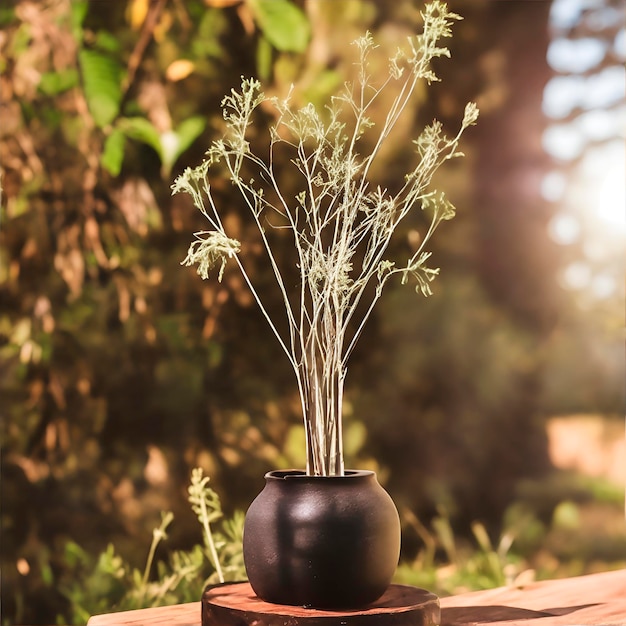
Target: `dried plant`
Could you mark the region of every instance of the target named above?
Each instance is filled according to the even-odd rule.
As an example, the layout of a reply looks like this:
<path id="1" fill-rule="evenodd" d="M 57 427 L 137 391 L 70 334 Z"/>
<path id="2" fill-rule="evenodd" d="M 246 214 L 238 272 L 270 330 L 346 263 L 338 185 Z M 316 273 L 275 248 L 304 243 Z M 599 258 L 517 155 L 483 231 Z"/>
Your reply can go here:
<path id="1" fill-rule="evenodd" d="M 294 369 L 300 395 L 307 441 L 307 473 L 315 475 L 341 475 L 344 471 L 341 424 L 343 392 L 348 359 L 388 280 L 398 274 L 403 284 L 415 280 L 417 291 L 430 296 L 430 284 L 440 270 L 428 266 L 430 254 L 424 247 L 440 223 L 453 217 L 456 211 L 444 194 L 430 189 L 431 177 L 443 162 L 463 154 L 457 149 L 462 132 L 476 121 L 479 113 L 474 103 L 468 103 L 457 135 L 446 137 L 440 122 L 434 120 L 415 141 L 415 166 L 405 175 L 402 186 L 392 194 L 371 181 L 373 165 L 420 81 L 438 81 L 430 65 L 433 58 L 450 55 L 440 40 L 451 36 L 451 24 L 461 17 L 448 11 L 446 4 L 436 0 L 424 6 L 422 34 L 411 38 L 389 61 L 387 78 L 377 85 L 368 71 L 368 58 L 375 46 L 369 33 L 355 41 L 359 55 L 357 83 L 348 85 L 321 114 L 312 104 L 296 109 L 286 100 L 265 98 L 257 79 L 243 79 L 240 91 L 233 90 L 221 103 L 228 132 L 208 149 L 206 158 L 196 169 L 187 169 L 172 185 L 173 192 L 188 192 L 208 221 L 211 229 L 196 233 L 183 264 L 198 264 L 198 273 L 205 279 L 216 264 L 220 281 L 227 261 L 233 258 Z M 227 235 L 209 181 L 209 173 L 220 166 L 240 193 L 255 222 L 285 304 L 287 332 L 273 320 L 240 260 L 241 243 Z M 416 250 L 402 266 L 385 257 L 394 232 L 405 217 L 417 208 L 429 214 L 430 223 Z M 280 266 L 266 229 L 269 224 L 290 230 L 297 257 L 293 264 L 299 270 L 299 295 L 291 297 L 284 277 L 290 268 Z M 268 101 L 276 110 L 276 121 L 270 129 L 267 155 L 254 154 L 246 137 L 256 108 Z M 302 187 L 294 198 L 284 195 L 274 164 L 278 149 L 287 150 Z M 395 92 L 384 122 L 378 128 L 368 116 L 374 104 L 387 89 Z M 364 149 L 366 136 L 371 149 Z"/>

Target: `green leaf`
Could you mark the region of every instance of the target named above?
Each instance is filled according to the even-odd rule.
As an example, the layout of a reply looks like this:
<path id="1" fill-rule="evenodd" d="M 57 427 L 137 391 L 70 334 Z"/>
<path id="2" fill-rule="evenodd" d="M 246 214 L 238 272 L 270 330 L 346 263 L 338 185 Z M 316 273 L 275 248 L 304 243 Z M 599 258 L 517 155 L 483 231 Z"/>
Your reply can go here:
<path id="1" fill-rule="evenodd" d="M 160 136 L 160 142 L 163 174 L 166 176 L 171 172 L 171 168 L 179 157 L 193 142 L 204 130 L 206 123 L 205 118 L 198 116 L 194 116 L 185 120 L 179 125 L 175 131 L 164 133 Z"/>
<path id="2" fill-rule="evenodd" d="M 477 541 L 480 547 L 485 553 L 489 553 L 493 551 L 493 547 L 485 526 L 479 522 L 474 522 L 471 526 L 473 534 Z"/>
<path id="3" fill-rule="evenodd" d="M 224 9 L 208 8 L 203 9 L 202 16 L 198 18 L 199 24 L 191 43 L 191 53 L 195 58 L 202 57 L 217 59 L 222 58 L 225 53 L 221 43 L 222 38 L 228 29 L 228 21 Z"/>
<path id="4" fill-rule="evenodd" d="M 136 589 L 142 589 L 143 587 L 142 575 L 140 571 L 137 569 L 133 569 L 131 574 L 133 585 Z"/>
<path id="5" fill-rule="evenodd" d="M 11 56 L 17 57 L 27 50 L 31 44 L 32 32 L 31 25 L 23 21 L 15 31 L 12 38 L 9 41 L 8 51 Z"/>
<path id="6" fill-rule="evenodd" d="M 364 424 L 359 421 L 350 421 L 345 424 L 343 441 L 344 443 L 344 452 L 346 455 L 355 458 L 367 440 L 367 430 Z"/>
<path id="7" fill-rule="evenodd" d="M 114 34 L 105 30 L 101 30 L 97 32 L 94 46 L 102 52 L 115 52 L 119 51 L 121 46 L 119 38 Z"/>
<path id="8" fill-rule="evenodd" d="M 259 78 L 264 81 L 269 80 L 272 68 L 272 47 L 269 41 L 265 36 L 261 36 L 258 41 L 257 47 L 256 60 L 257 70 Z"/>
<path id="9" fill-rule="evenodd" d="M 432 525 L 438 539 L 448 558 L 452 563 L 456 563 L 456 554 L 457 556 L 456 544 L 453 531 L 447 514 L 444 514 L 434 519 Z"/>
<path id="10" fill-rule="evenodd" d="M 580 527 L 580 510 L 576 503 L 568 500 L 559 503 L 555 509 L 553 515 L 553 525 L 560 530 L 565 529 L 575 529 Z"/>
<path id="11" fill-rule="evenodd" d="M 92 116 L 97 126 L 104 127 L 111 123 L 119 113 L 122 96 L 121 84 L 122 72 L 121 65 L 109 56 L 93 50 L 80 50 L 79 59 L 87 103 Z"/>
<path id="12" fill-rule="evenodd" d="M 306 49 L 310 36 L 310 25 L 306 16 L 298 7 L 288 0 L 249 0 L 249 5 L 254 14 L 256 22 L 263 33 L 273 46 L 280 51 L 302 52 Z"/>
<path id="13" fill-rule="evenodd" d="M 157 130 L 148 119 L 138 116 L 134 117 L 119 119 L 117 126 L 127 137 L 145 144 L 153 148 L 161 158 L 163 158 L 161 140 Z"/>
<path id="14" fill-rule="evenodd" d="M 15 10 L 13 7 L 6 7 L 2 6 L 0 9 L 0 27 L 4 27 L 16 21 Z"/>
<path id="15" fill-rule="evenodd" d="M 72 541 L 68 541 L 64 547 L 64 555 L 65 563 L 71 568 L 77 567 L 80 564 L 84 564 L 89 561 L 89 557 L 85 551 L 79 545 Z"/>
<path id="16" fill-rule="evenodd" d="M 79 77 L 77 70 L 73 68 L 69 68 L 58 72 L 44 72 L 41 76 L 38 88 L 40 92 L 50 96 L 56 95 L 72 88 L 78 84 Z"/>
<path id="17" fill-rule="evenodd" d="M 202 134 L 206 126 L 206 119 L 201 116 L 193 116 L 183 121 L 176 129 L 176 133 L 179 139 L 177 149 L 171 164 L 173 164 L 180 155 L 191 146 L 194 141 Z"/>
<path id="18" fill-rule="evenodd" d="M 82 26 L 87 13 L 88 12 L 89 4 L 88 0 L 74 0 L 71 3 L 71 15 L 72 33 L 75 40 L 79 43 L 81 43 L 83 39 L 83 30 Z"/>
<path id="19" fill-rule="evenodd" d="M 40 574 L 43 582 L 45 586 L 50 587 L 54 584 L 54 577 L 52 569 L 48 561 L 40 563 Z"/>
<path id="20" fill-rule="evenodd" d="M 104 145 L 104 149 L 101 158 L 101 165 L 114 176 L 119 175 L 121 168 L 124 156 L 125 136 L 123 131 L 117 128 L 107 137 Z"/>

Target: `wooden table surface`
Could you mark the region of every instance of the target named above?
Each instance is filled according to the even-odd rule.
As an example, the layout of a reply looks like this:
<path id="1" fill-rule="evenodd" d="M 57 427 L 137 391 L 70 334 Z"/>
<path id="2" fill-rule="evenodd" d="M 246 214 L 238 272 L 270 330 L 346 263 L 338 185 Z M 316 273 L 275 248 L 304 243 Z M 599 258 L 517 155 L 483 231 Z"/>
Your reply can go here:
<path id="1" fill-rule="evenodd" d="M 532 583 L 520 588 L 504 587 L 441 598 L 441 626 L 626 626 L 626 570 L 614 571 L 566 579 Z M 159 625 L 182 626 L 201 626 L 201 602 L 93 616 L 87 626 L 154 626 Z"/>

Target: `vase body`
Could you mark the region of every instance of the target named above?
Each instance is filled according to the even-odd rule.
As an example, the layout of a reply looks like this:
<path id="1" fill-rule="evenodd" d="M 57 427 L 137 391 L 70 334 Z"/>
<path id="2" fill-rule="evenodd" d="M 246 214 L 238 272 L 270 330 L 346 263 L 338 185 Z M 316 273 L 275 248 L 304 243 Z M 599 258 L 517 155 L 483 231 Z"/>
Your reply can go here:
<path id="1" fill-rule="evenodd" d="M 279 604 L 308 606 L 323 609 L 357 608 L 366 606 L 380 597 L 389 585 L 398 563 L 400 547 L 400 524 L 397 510 L 391 498 L 378 482 L 372 471 L 347 470 L 343 476 L 308 476 L 301 470 L 271 471 L 265 475 L 266 485 L 251 505 L 246 515 L 243 541 L 244 559 L 249 581 L 254 591 L 262 600 Z"/>

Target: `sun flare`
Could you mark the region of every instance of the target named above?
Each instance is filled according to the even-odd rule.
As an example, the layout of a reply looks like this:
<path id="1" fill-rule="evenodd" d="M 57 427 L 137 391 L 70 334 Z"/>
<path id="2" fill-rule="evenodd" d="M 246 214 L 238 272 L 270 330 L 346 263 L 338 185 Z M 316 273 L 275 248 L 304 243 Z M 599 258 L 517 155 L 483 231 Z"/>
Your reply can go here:
<path id="1" fill-rule="evenodd" d="M 600 180 L 599 185 L 595 194 L 595 206 L 598 217 L 610 227 L 614 227 L 626 232 L 626 184 L 623 163 L 613 163 Z"/>

